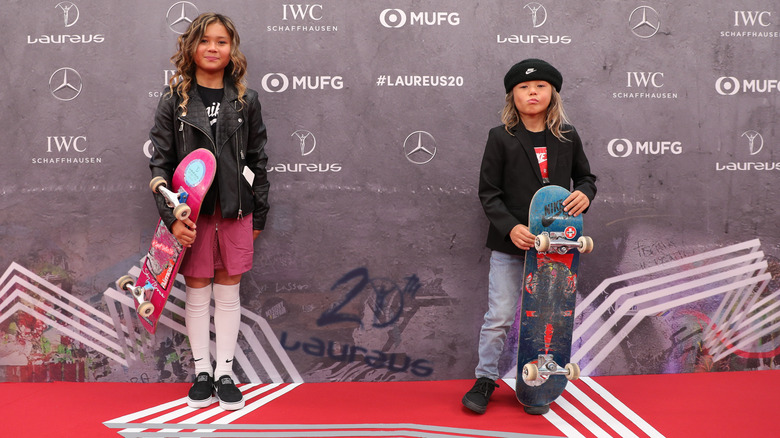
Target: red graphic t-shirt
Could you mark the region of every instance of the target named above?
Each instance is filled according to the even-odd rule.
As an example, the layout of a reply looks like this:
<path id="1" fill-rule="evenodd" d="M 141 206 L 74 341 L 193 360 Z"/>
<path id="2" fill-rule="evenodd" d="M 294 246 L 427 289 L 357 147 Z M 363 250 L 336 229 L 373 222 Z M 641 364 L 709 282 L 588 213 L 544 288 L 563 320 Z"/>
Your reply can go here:
<path id="1" fill-rule="evenodd" d="M 535 147 L 535 151 L 540 168 L 543 179 L 548 180 L 549 178 L 548 172 L 547 153 L 547 147 Z"/>

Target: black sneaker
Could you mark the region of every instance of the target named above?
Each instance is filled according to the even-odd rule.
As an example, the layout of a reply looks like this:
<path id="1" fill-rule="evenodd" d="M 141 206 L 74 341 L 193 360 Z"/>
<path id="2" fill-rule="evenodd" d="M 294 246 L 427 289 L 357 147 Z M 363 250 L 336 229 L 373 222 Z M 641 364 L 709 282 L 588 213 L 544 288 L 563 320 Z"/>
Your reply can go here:
<path id="1" fill-rule="evenodd" d="M 486 377 L 480 377 L 476 382 L 472 389 L 465 394 L 462 400 L 463 405 L 476 413 L 483 414 L 486 410 L 490 398 L 495 389 L 500 386 L 491 379 Z"/>
<path id="2" fill-rule="evenodd" d="M 214 382 L 214 387 L 216 391 L 216 396 L 219 401 L 220 407 L 226 410 L 235 410 L 243 408 L 245 403 L 241 391 L 236 386 L 230 376 L 224 375 Z"/>
<path id="3" fill-rule="evenodd" d="M 547 405 L 539 407 L 537 406 L 524 406 L 524 410 L 527 414 L 534 415 L 543 415 L 550 411 L 550 407 L 551 406 Z"/>
<path id="4" fill-rule="evenodd" d="M 193 408 L 199 408 L 208 407 L 212 402 L 212 397 L 214 384 L 213 379 L 207 372 L 200 372 L 197 376 L 193 385 L 189 390 L 187 404 Z"/>

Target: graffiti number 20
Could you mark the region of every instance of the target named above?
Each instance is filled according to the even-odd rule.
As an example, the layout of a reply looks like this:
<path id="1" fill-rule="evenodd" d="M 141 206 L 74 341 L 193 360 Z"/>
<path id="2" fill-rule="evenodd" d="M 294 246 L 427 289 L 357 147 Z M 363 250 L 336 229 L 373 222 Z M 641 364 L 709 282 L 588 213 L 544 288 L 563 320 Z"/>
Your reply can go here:
<path id="1" fill-rule="evenodd" d="M 405 296 L 413 298 L 420 286 L 419 280 L 415 274 L 406 278 L 406 283 L 402 289 L 396 284 L 389 280 L 383 279 L 371 279 L 368 274 L 368 270 L 364 267 L 359 267 L 346 274 L 331 287 L 331 291 L 356 279 L 356 282 L 340 302 L 336 303 L 332 308 L 324 312 L 317 320 L 317 325 L 322 326 L 346 321 L 356 322 L 362 326 L 362 322 L 360 314 L 343 312 L 342 310 L 368 287 L 374 291 L 374 304 L 373 308 L 374 318 L 373 327 L 382 328 L 389 326 L 397 322 L 403 312 Z"/>

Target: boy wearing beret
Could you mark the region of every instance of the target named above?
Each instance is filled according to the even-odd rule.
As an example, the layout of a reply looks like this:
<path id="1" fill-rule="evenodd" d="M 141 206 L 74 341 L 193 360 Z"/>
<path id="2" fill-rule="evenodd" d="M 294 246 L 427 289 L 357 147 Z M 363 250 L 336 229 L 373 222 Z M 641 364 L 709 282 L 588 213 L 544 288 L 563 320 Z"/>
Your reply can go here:
<path id="1" fill-rule="evenodd" d="M 478 352 L 479 362 L 475 370 L 477 381 L 461 400 L 468 409 L 481 414 L 485 412 L 491 395 L 498 386 L 498 361 L 503 350 L 507 331 L 513 324 L 522 288 L 525 251 L 534 245 L 535 236 L 528 229 L 528 211 L 531 199 L 537 190 L 546 185 L 556 184 L 573 192 L 564 202 L 565 211 L 574 216 L 586 212 L 596 194 L 595 177 L 592 173 L 579 136 L 575 128 L 568 123 L 559 93 L 563 82 L 561 73 L 547 62 L 539 59 L 526 59 L 511 67 L 504 78 L 506 95 L 501 117 L 502 125 L 490 129 L 480 169 L 479 195 L 484 211 L 490 222 L 486 246 L 491 249 L 488 292 L 488 307 L 480 333 Z M 524 408 L 530 414 L 544 414 L 550 409 L 546 408 Z"/>

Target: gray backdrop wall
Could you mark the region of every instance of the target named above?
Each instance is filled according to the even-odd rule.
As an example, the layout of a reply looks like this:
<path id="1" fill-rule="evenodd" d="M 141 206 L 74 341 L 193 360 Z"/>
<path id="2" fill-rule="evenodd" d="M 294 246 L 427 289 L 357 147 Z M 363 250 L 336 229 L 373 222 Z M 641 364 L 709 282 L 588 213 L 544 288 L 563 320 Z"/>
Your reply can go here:
<path id="1" fill-rule="evenodd" d="M 186 381 L 192 371 L 182 314 L 183 285 L 178 284 L 158 334 L 149 337 L 137 325 L 130 298 L 113 284 L 121 274 L 137 274 L 157 218 L 148 187 L 149 130 L 158 98 L 171 73 L 170 58 L 177 35 L 200 12 L 216 10 L 235 19 L 249 63 L 249 86 L 259 91 L 267 128 L 271 209 L 267 228 L 256 243 L 255 265 L 241 284 L 244 313 L 235 370 L 243 381 L 315 381 L 457 379 L 473 377 L 479 326 L 485 309 L 489 252 L 484 246 L 487 226 L 476 192 L 479 165 L 488 130 L 498 124 L 504 97 L 502 77 L 511 65 L 527 56 L 545 58 L 562 72 L 564 106 L 583 139 L 600 191 L 586 218 L 585 230 L 596 242 L 596 251 L 582 259 L 573 357 L 588 375 L 689 372 L 777 367 L 780 329 L 777 205 L 780 8 L 774 0 L 688 1 L 345 1 L 103 1 L 11 0 L 4 3 L 0 70 L 2 99 L 0 186 L 0 380 Z M 513 374 L 511 338 L 501 368 Z"/>

